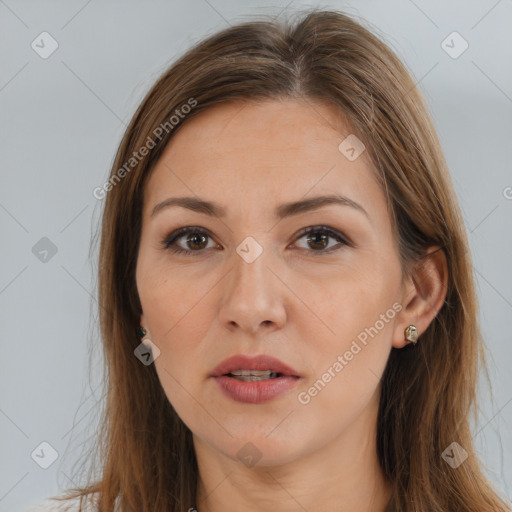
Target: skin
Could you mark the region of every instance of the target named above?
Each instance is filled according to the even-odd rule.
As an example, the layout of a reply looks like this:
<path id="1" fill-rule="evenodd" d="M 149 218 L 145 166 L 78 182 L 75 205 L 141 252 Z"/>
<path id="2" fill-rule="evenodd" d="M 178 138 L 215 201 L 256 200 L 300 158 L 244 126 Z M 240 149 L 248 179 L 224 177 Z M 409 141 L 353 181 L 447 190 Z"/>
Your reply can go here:
<path id="1" fill-rule="evenodd" d="M 349 161 L 337 146 L 353 131 L 324 103 L 289 100 L 261 102 L 237 102 L 215 106 L 186 121 L 170 142 L 152 173 L 144 192 L 143 224 L 136 276 L 143 313 L 140 320 L 149 338 L 161 351 L 154 364 L 165 393 L 182 420 L 192 430 L 200 475 L 197 502 L 189 504 L 202 512 L 233 510 L 260 511 L 383 511 L 392 491 L 377 463 L 375 435 L 381 376 L 392 348 L 405 347 L 404 329 L 412 323 L 423 333 L 442 305 L 446 292 L 446 261 L 442 250 L 427 258 L 416 274 L 404 282 L 385 200 L 365 151 L 354 161 Z M 268 403 L 256 404 L 238 403 L 223 395 L 209 375 L 217 364 L 233 354 L 270 354 L 297 370 L 302 376 L 296 387 Z M 357 335 L 372 325 L 396 303 L 401 308 L 336 375 L 306 406 L 298 401 L 298 393 L 307 391 L 350 347 Z M 330 205 L 278 221 L 273 215 L 276 205 L 336 192 L 362 205 L 369 217 L 348 206 Z M 213 217 L 177 206 L 165 208 L 152 217 L 152 208 L 164 199 L 182 196 L 198 197 L 221 204 L 226 210 L 225 218 Z M 205 241 L 192 234 L 182 236 L 176 244 L 194 254 L 175 254 L 160 244 L 172 231 L 185 226 L 199 226 L 210 232 Z M 326 225 L 350 238 L 350 247 L 329 236 L 324 247 L 320 238 L 295 235 L 304 227 Z M 264 250 L 256 260 L 248 264 L 235 250 L 248 235 L 254 238 Z M 248 442 L 261 459 L 250 468 L 236 454 Z"/>

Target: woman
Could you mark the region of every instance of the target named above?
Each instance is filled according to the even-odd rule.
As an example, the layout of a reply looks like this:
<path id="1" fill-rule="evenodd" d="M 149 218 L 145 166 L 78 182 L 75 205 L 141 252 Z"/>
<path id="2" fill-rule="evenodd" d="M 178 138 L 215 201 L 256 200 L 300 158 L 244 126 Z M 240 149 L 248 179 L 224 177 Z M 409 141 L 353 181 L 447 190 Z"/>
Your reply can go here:
<path id="1" fill-rule="evenodd" d="M 338 12 L 313 10 L 291 25 L 262 21 L 236 25 L 206 39 L 180 58 L 152 87 L 133 118 L 120 145 L 109 180 L 94 193 L 104 201 L 99 274 L 100 309 L 107 377 L 107 403 L 97 448 L 102 457 L 101 477 L 68 495 L 93 510 L 130 512 L 247 510 L 254 511 L 510 511 L 485 478 L 475 454 L 469 424 L 470 411 L 474 412 L 478 364 L 484 364 L 468 241 L 439 141 L 420 95 L 406 69 L 389 48 L 354 20 Z"/>

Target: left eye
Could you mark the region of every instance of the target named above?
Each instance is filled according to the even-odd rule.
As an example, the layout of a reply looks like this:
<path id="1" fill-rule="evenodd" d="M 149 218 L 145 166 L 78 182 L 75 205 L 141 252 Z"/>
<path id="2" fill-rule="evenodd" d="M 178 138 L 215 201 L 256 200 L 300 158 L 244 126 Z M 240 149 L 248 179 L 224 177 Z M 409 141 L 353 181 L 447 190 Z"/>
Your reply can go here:
<path id="1" fill-rule="evenodd" d="M 208 232 L 202 228 L 194 227 L 185 227 L 177 230 L 169 235 L 161 242 L 164 249 L 169 249 L 175 253 L 181 253 L 189 255 L 196 253 L 205 252 L 201 250 L 214 247 L 208 247 L 208 239 L 213 242 Z M 329 253 L 344 246 L 350 246 L 350 244 L 342 234 L 334 229 L 323 226 L 305 228 L 298 233 L 297 240 L 305 238 L 307 243 L 312 250 L 311 252 L 322 253 Z M 181 238 L 186 238 L 185 244 L 189 247 L 184 247 L 178 243 Z M 335 240 L 339 243 L 329 247 L 329 239 Z M 308 249 L 308 247 L 298 247 L 302 249 Z"/>
<path id="2" fill-rule="evenodd" d="M 349 246 L 350 245 L 344 236 L 336 230 L 323 226 L 316 226 L 318 227 L 306 228 L 299 233 L 299 239 L 306 237 L 306 243 L 315 250 L 312 252 L 322 252 L 324 253 L 339 249 L 343 245 Z M 333 246 L 329 246 L 329 239 L 335 239 L 338 243 Z"/>

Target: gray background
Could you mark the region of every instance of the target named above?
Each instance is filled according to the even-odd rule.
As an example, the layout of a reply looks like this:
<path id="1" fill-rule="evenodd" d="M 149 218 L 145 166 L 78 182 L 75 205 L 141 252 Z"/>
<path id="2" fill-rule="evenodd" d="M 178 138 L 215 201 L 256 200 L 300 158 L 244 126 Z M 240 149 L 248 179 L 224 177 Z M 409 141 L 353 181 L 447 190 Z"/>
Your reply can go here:
<path id="1" fill-rule="evenodd" d="M 492 480 L 505 495 L 511 497 L 512 457 L 512 348 L 509 319 L 512 315 L 512 168 L 512 1 L 492 0 L 450 2 L 415 0 L 306 3 L 266 1 L 236 2 L 229 0 L 153 1 L 120 1 L 78 0 L 57 2 L 0 0 L 0 103 L 0 138 L 2 145 L 0 204 L 1 243 L 0 292 L 1 337 L 2 342 L 0 413 L 1 450 L 0 465 L 0 511 L 19 511 L 77 482 L 72 481 L 82 450 L 88 447 L 97 419 L 99 352 L 90 352 L 97 344 L 96 281 L 96 247 L 89 252 L 102 204 L 91 195 L 94 188 L 104 183 L 125 125 L 152 82 L 173 60 L 204 35 L 259 14 L 275 14 L 314 5 L 337 8 L 366 19 L 407 64 L 425 96 L 445 150 L 469 234 L 481 307 L 480 317 L 487 342 L 493 401 L 484 387 L 481 396 L 482 413 L 474 430 L 475 442 Z M 455 60 L 445 52 L 440 43 L 455 30 L 468 42 L 469 48 Z M 44 30 L 50 33 L 60 46 L 45 60 L 30 45 Z M 45 441 L 60 454 L 48 469 L 42 469 L 30 455 Z M 57 249 L 56 254 L 40 252 L 46 236 Z"/>

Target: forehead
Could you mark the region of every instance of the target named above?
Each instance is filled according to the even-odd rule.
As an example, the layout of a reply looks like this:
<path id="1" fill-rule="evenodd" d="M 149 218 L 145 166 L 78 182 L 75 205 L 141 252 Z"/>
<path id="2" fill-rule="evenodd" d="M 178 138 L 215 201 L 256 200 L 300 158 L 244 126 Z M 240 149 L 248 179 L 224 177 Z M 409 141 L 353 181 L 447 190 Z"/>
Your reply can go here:
<path id="1" fill-rule="evenodd" d="M 209 108 L 186 121 L 169 143 L 153 170 L 146 188 L 145 209 L 169 196 L 194 195 L 211 198 L 224 203 L 237 201 L 233 195 L 242 193 L 243 197 L 238 199 L 242 205 L 253 200 L 265 205 L 299 199 L 303 196 L 339 192 L 362 204 L 367 210 L 384 205 L 385 201 L 366 151 L 352 162 L 340 151 L 339 144 L 353 132 L 333 107 L 324 103 L 299 100 L 268 100 L 257 102 L 232 102 Z"/>

